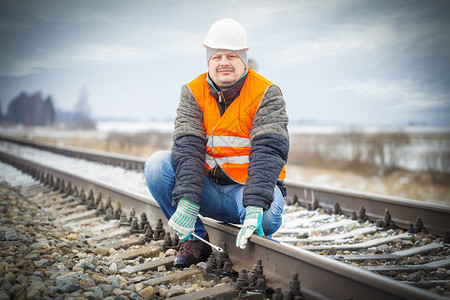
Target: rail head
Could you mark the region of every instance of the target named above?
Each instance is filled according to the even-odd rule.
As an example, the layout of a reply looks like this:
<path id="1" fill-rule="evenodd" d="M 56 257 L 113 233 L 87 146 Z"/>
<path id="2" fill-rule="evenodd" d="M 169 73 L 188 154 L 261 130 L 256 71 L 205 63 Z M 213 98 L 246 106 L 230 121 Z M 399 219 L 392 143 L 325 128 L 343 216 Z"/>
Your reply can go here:
<path id="1" fill-rule="evenodd" d="M 88 157 L 92 159 L 100 159 L 101 161 L 110 160 L 121 161 L 127 163 L 137 164 L 143 167 L 146 161 L 146 158 L 136 156 L 114 153 L 96 150 L 87 149 L 76 147 L 61 145 L 57 145 L 50 143 L 22 139 L 10 136 L 0 135 L 0 140 L 2 140 L 27 146 L 34 147 L 43 150 L 47 150 L 53 152 L 62 153 L 67 155 Z"/>
<path id="2" fill-rule="evenodd" d="M 424 209 L 445 212 L 450 214 L 450 206 L 443 205 L 434 203 L 426 202 L 405 198 L 385 195 L 372 193 L 368 192 L 362 192 L 353 190 L 338 188 L 332 188 L 324 186 L 301 182 L 294 181 L 290 180 L 285 180 L 286 185 L 294 190 L 299 188 L 311 190 L 319 192 L 323 192 L 332 193 L 339 195 L 347 196 L 355 198 L 363 198 L 365 199 L 383 203 L 395 204 L 412 207 L 416 207 L 420 209 Z"/>
<path id="3" fill-rule="evenodd" d="M 450 206 L 443 205 L 402 198 L 343 189 L 331 188 L 310 184 L 290 181 L 286 180 L 288 196 L 292 197 L 295 195 L 305 203 L 311 202 L 318 200 L 319 204 L 330 209 L 338 202 L 341 210 L 346 214 L 350 215 L 354 212 L 359 212 L 363 206 L 366 210 L 367 215 L 372 221 L 383 220 L 386 211 L 389 211 L 392 219 L 399 228 L 407 229 L 412 224 L 416 223 L 418 218 L 420 218 L 428 232 L 442 236 L 450 230 Z"/>

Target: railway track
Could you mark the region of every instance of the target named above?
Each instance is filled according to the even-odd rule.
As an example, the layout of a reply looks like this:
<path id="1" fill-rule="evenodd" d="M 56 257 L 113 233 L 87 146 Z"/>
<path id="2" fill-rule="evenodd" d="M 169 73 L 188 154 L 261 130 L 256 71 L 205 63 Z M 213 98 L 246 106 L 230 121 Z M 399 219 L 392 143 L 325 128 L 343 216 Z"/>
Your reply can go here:
<path id="1" fill-rule="evenodd" d="M 288 182 L 289 195 L 283 218 L 283 225 L 273 239 L 252 237 L 250 245 L 243 251 L 234 247 L 234 241 L 238 228 L 206 219 L 205 223 L 212 241 L 217 244 L 225 243 L 235 276 L 245 270 L 248 275 L 254 268 L 263 269 L 267 287 L 265 296 L 280 299 L 282 293 L 272 295 L 276 290 L 287 291 L 290 285 L 295 287 L 298 278 L 302 296 L 306 299 L 386 299 L 439 298 L 443 295 L 449 296 L 449 268 L 448 225 L 449 207 L 429 206 L 408 200 L 327 189 Z M 21 158 L 13 154 L 18 144 L 11 140 L 2 143 L 0 153 L 2 160 L 28 170 L 40 181 L 51 185 L 51 189 L 67 190 L 69 185 L 91 201 L 90 208 L 102 208 L 98 205 L 103 202 L 104 207 L 108 198 L 113 202 L 120 203 L 122 211 L 129 212 L 133 206 L 138 215 L 145 213 L 153 229 L 159 219 L 164 219 L 154 200 L 140 191 L 126 190 L 109 185 L 102 179 L 85 178 L 51 166 L 38 155 L 26 153 L 25 142 L 21 141 Z M 116 158 L 114 163 L 131 170 L 138 168 L 144 161 L 133 157 L 130 163 L 124 156 Z M 80 156 L 75 149 L 58 148 L 57 152 L 68 151 L 64 155 Z M 390 212 L 401 206 L 408 211 L 407 218 L 400 214 Z M 45 151 L 53 150 L 49 145 L 35 144 L 26 146 L 36 146 Z M 84 159 L 95 160 L 87 151 L 83 151 Z M 108 155 L 108 162 L 114 162 L 113 155 Z M 97 199 L 93 206 L 92 198 Z M 98 201 L 100 193 L 103 200 Z M 78 166 L 81 160 L 76 158 Z M 380 213 L 378 206 L 383 207 Z M 236 285 L 229 284 L 230 288 Z"/>

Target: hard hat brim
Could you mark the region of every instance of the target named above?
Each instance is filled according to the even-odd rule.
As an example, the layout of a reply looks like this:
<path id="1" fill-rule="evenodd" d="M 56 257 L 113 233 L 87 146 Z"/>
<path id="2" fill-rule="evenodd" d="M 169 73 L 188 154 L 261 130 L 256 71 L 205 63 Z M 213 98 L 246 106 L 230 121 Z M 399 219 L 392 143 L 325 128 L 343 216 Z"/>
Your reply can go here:
<path id="1" fill-rule="evenodd" d="M 208 44 L 203 43 L 203 46 L 206 48 L 220 49 L 229 50 L 243 50 L 248 51 L 249 49 L 249 47 L 240 47 L 232 46 L 225 44 L 212 44 L 206 45 Z"/>

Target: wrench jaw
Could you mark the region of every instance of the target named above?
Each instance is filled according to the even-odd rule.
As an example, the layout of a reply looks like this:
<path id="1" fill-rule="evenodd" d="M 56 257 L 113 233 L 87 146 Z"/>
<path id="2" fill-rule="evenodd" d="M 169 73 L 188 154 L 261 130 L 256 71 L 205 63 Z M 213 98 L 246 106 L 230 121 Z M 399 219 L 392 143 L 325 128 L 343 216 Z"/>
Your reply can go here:
<path id="1" fill-rule="evenodd" d="M 222 248 L 215 245 L 211 243 L 200 237 L 193 232 L 190 234 L 195 237 L 201 241 L 212 247 L 212 248 L 220 253 L 222 253 L 225 251 Z"/>

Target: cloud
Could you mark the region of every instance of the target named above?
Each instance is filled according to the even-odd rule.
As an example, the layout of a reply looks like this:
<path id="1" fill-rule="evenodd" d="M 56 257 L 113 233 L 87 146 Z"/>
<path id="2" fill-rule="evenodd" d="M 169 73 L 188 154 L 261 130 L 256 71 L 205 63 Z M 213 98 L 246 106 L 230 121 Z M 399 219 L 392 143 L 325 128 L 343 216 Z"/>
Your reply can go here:
<path id="1" fill-rule="evenodd" d="M 311 22 L 308 28 L 304 29 L 299 25 L 296 36 L 291 32 L 277 36 L 272 36 L 273 42 L 286 41 L 292 42 L 272 54 L 281 62 L 283 67 L 287 66 L 294 67 L 327 59 L 339 60 L 341 58 L 347 59 L 351 56 L 355 56 L 368 62 L 372 61 L 376 62 L 383 58 L 398 55 L 407 58 L 420 56 L 427 52 L 444 57 L 449 57 L 448 46 L 448 21 L 441 18 L 434 17 L 439 13 L 439 7 L 426 7 L 422 9 L 400 6 L 391 8 L 385 13 L 382 9 L 383 5 L 379 6 L 377 11 L 362 11 L 343 18 L 342 14 L 343 6 L 335 6 L 335 15 L 341 14 L 337 23 L 331 26 L 332 19 L 322 22 L 319 27 L 313 28 L 316 23 L 320 21 L 321 16 L 317 16 L 316 22 Z M 355 5 L 354 11 L 362 10 L 361 6 Z"/>
<path id="2" fill-rule="evenodd" d="M 358 24 L 358 25 L 353 24 L 339 27 L 337 30 L 304 42 L 294 43 L 282 49 L 275 54 L 285 66 L 295 66 L 308 63 L 325 58 L 334 58 L 346 55 L 363 55 L 369 52 L 394 46 L 394 45 L 404 43 L 407 37 L 399 37 L 394 28 L 389 24 L 381 23 L 383 24 L 374 23 L 365 25 Z"/>
<path id="3" fill-rule="evenodd" d="M 448 93 L 443 92 L 427 91 L 424 87 L 407 80 L 392 81 L 380 80 L 366 80 L 368 81 L 357 82 L 332 90 L 339 92 L 347 92 L 353 95 L 360 101 L 376 102 L 391 109 L 413 111 L 440 109 L 448 109 L 449 104 Z"/>
<path id="4" fill-rule="evenodd" d="M 163 54 L 167 52 L 175 54 L 198 54 L 203 49 L 202 44 L 202 37 L 200 36 L 186 31 L 170 29 L 161 27 L 153 27 L 147 26 L 131 33 L 125 40 L 126 43 L 137 45 L 149 51 L 155 52 L 155 54 Z"/>
<path id="5" fill-rule="evenodd" d="M 0 76 L 23 76 L 40 73 L 45 69 L 80 67 L 84 65 L 96 66 L 146 63 L 170 59 L 170 55 L 178 55 L 187 56 L 198 55 L 204 51 L 201 43 L 202 39 L 200 36 L 179 30 L 172 30 L 159 27 L 146 27 L 127 34 L 123 37 L 119 35 L 115 37 L 116 42 L 110 43 L 108 39 L 94 42 L 94 39 L 76 40 L 79 44 L 64 47 L 60 45 L 50 46 L 43 43 L 26 48 L 26 52 L 7 53 L 0 61 Z M 14 59 L 5 59 L 13 55 Z"/>
<path id="6" fill-rule="evenodd" d="M 24 56 L 17 58 L 13 61 L 2 60 L 0 63 L 2 67 L 0 70 L 0 76 L 7 76 L 18 77 L 42 73 L 45 69 L 66 68 L 78 67 L 84 64 L 89 66 L 102 65 L 113 65 L 129 63 L 141 63 L 151 61 L 152 57 L 151 53 L 140 51 L 142 50 L 120 45 L 87 44 L 80 46 L 71 53 L 67 53 L 67 51 L 49 50 L 40 48 L 34 49 L 34 55 L 30 56 Z"/>
<path id="7" fill-rule="evenodd" d="M 111 4 L 106 1 L 95 1 L 98 3 L 90 3 L 90 5 L 84 5 L 79 1 L 62 1 L 40 0 L 34 1 L 22 1 L 13 3 L 15 7 L 27 12 L 42 21 L 50 23 L 73 24 L 78 24 L 104 22 L 118 22 L 118 15 L 111 15 L 110 13 L 116 6 L 110 0 Z"/>
<path id="8" fill-rule="evenodd" d="M 88 44 L 80 47 L 79 50 L 71 55 L 59 56 L 60 60 L 70 63 L 86 62 L 91 63 L 106 63 L 115 64 L 149 62 L 152 58 L 151 53 L 145 52 L 140 49 L 119 44 L 114 44 L 110 45 L 104 44 Z"/>
<path id="9" fill-rule="evenodd" d="M 23 57 L 13 61 L 2 59 L 0 61 L 0 76 L 17 77 L 32 75 L 41 73 L 43 70 L 48 69 L 60 68 L 66 66 L 62 62 L 51 59 L 43 59 L 27 57 Z"/>
<path id="10" fill-rule="evenodd" d="M 280 23 L 284 25 L 283 27 L 288 28 L 296 25 L 308 23 L 312 20 L 327 19 L 331 15 L 355 4 L 359 0 L 338 0 L 316 1 L 282 0 L 284 1 L 263 0 L 243 1 L 237 0 L 227 1 L 227 5 L 222 6 L 220 10 L 215 11 L 211 11 L 210 1 L 205 1 L 205 5 L 196 9 L 199 13 L 206 13 L 205 17 L 209 18 L 213 22 L 225 17 L 232 17 L 242 24 L 248 32 L 256 31 L 273 26 L 279 27 Z M 185 9 L 189 9 L 191 5 L 189 2 L 184 2 Z"/>
<path id="11" fill-rule="evenodd" d="M 125 63 L 130 64 L 145 63 L 159 61 L 168 57 L 167 54 L 193 55 L 198 55 L 203 48 L 201 45 L 201 37 L 178 30 L 171 30 L 158 27 L 157 28 L 147 27 L 131 33 L 120 43 L 108 44 L 98 44 L 90 43 L 76 47 L 78 49 L 69 55 L 68 53 L 49 55 L 67 65 L 72 65 L 78 63 L 94 63 L 115 65 Z"/>
<path id="12" fill-rule="evenodd" d="M 0 32 L 16 31 L 21 30 L 26 30 L 34 28 L 32 26 L 25 23 L 19 22 L 7 22 L 3 20 L 0 20 Z"/>

